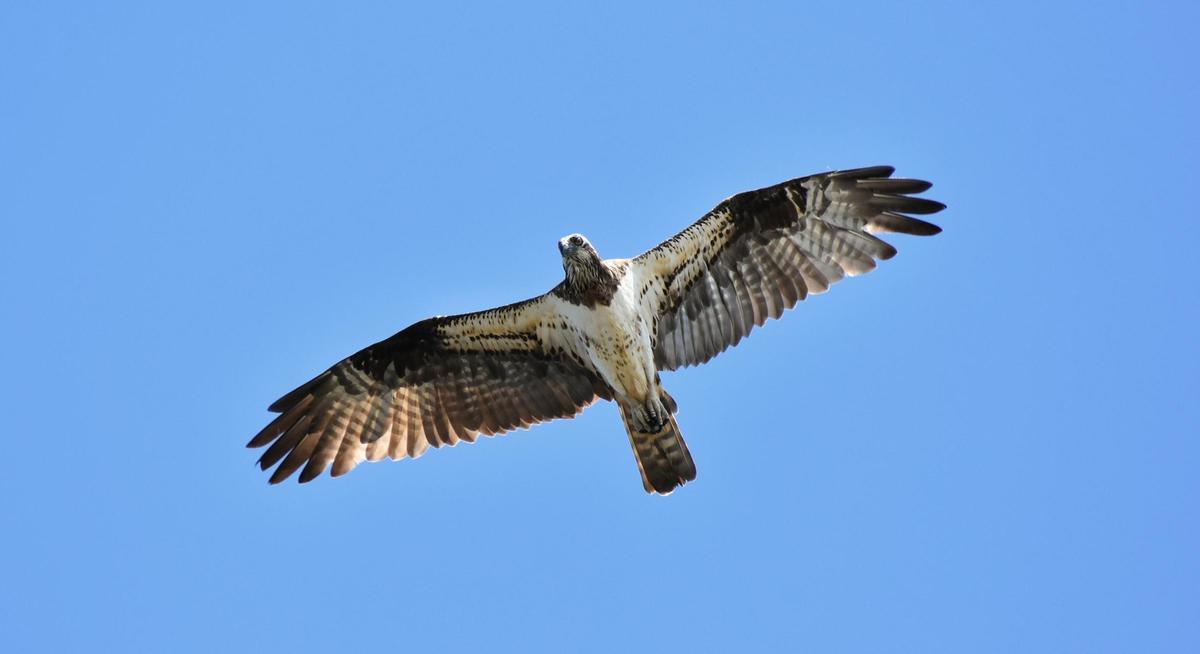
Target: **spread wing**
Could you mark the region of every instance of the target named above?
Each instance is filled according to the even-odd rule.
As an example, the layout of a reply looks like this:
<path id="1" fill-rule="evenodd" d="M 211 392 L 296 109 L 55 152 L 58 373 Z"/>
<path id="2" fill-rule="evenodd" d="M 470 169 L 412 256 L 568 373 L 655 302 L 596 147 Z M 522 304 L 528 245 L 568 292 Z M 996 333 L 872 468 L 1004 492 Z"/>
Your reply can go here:
<path id="1" fill-rule="evenodd" d="M 269 406 L 280 415 L 248 443 L 248 448 L 270 445 L 259 461 L 263 471 L 282 460 L 270 478 L 271 484 L 283 481 L 303 465 L 300 483 L 312 480 L 332 464 L 332 476 L 344 474 L 364 460 L 417 458 L 429 448 L 475 441 L 477 434 L 494 435 L 542 421 L 574 416 L 598 398 L 611 399 L 611 391 L 595 372 L 556 346 L 562 322 L 555 319 L 545 296 L 483 312 L 424 320 L 347 358 Z"/>
<path id="2" fill-rule="evenodd" d="M 904 214 L 932 214 L 945 208 L 940 202 L 910 196 L 931 188 L 930 182 L 890 178 L 894 168 L 882 166 L 812 175 L 730 197 L 684 231 L 633 260 L 633 271 L 644 283 L 643 293 L 652 315 L 657 316 L 655 355 L 657 368 L 667 370 L 703 363 L 735 344 L 769 318 L 776 318 L 808 295 L 822 293 L 846 275 L 855 276 L 874 269 L 877 260 L 892 258 L 897 250 L 873 235 L 885 231 L 927 236 L 941 232 L 938 226 Z"/>

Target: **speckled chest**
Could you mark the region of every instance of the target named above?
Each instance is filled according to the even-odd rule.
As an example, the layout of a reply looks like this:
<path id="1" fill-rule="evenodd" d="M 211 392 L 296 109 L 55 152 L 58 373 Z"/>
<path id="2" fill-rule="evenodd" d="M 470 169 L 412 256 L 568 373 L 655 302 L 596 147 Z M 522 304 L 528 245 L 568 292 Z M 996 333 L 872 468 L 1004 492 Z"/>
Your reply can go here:
<path id="1" fill-rule="evenodd" d="M 626 276 L 620 283 L 609 304 L 590 307 L 563 302 L 556 307 L 567 327 L 566 332 L 570 341 L 567 345 L 582 359 L 588 360 L 615 390 L 624 394 L 641 395 L 653 377 L 654 369 L 650 329 L 640 297 L 638 280 Z"/>

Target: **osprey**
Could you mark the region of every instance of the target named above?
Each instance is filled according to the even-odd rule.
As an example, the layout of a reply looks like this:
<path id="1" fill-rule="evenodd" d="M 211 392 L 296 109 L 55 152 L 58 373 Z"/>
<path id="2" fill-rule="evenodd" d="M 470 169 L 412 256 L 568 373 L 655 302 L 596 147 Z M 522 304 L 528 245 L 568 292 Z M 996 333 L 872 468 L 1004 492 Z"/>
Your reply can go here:
<path id="1" fill-rule="evenodd" d="M 418 458 L 430 447 L 451 446 L 553 419 L 572 417 L 599 399 L 616 401 L 647 492 L 665 494 L 696 477 L 696 467 L 675 419 L 677 404 L 663 387 L 659 373 L 706 362 L 809 295 L 822 293 L 841 278 L 867 272 L 897 251 L 873 234 L 891 232 L 925 236 L 939 233 L 940 227 L 905 214 L 932 214 L 945 208 L 940 202 L 911 196 L 931 188 L 927 181 L 892 178 L 893 167 L 881 166 L 812 175 L 732 196 L 682 232 L 634 259 L 602 259 L 587 238 L 575 233 L 558 241 L 565 278 L 545 295 L 490 310 L 423 320 L 346 358 L 273 403 L 268 410 L 281 414 L 247 443 L 250 448 L 270 445 L 258 461 L 263 471 L 278 463 L 269 481 L 278 484 L 303 466 L 298 481 L 307 483 L 332 465 L 332 476 L 344 475 L 363 460 Z"/>

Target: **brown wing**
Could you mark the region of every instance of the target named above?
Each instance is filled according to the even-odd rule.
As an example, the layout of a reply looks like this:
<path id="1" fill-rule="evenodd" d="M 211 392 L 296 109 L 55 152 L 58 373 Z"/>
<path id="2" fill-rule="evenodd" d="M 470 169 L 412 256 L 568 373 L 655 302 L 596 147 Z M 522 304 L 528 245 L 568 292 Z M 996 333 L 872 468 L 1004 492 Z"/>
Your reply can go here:
<path id="1" fill-rule="evenodd" d="M 263 471 L 282 460 L 269 482 L 281 482 L 302 466 L 301 484 L 316 477 L 332 464 L 332 476 L 343 475 L 364 460 L 417 458 L 429 448 L 475 441 L 477 434 L 494 435 L 550 419 L 574 416 L 598 398 L 611 399 L 611 391 L 595 372 L 563 354 L 555 344 L 555 328 L 544 297 L 484 312 L 424 320 L 349 357 L 270 405 L 270 410 L 281 414 L 247 444 L 249 448 L 270 445 L 259 461 Z"/>
<path id="2" fill-rule="evenodd" d="M 684 231 L 634 260 L 634 271 L 644 281 L 643 295 L 658 319 L 655 343 L 656 364 L 665 370 L 703 363 L 735 344 L 769 318 L 776 318 L 808 295 L 822 293 L 846 275 L 857 275 L 874 269 L 877 260 L 892 258 L 897 250 L 872 234 L 886 231 L 928 236 L 940 232 L 940 227 L 903 214 L 933 214 L 945 208 L 941 203 L 908 195 L 926 191 L 932 184 L 919 180 L 890 178 L 894 168 L 883 166 L 812 175 L 730 197 Z"/>

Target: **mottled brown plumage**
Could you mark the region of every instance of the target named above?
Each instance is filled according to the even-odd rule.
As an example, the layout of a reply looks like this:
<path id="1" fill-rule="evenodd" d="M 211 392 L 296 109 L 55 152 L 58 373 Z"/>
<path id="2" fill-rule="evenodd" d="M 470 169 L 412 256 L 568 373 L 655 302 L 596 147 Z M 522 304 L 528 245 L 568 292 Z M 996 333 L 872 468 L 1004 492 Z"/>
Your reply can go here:
<path id="1" fill-rule="evenodd" d="M 603 261 L 592 245 L 579 235 L 573 235 L 564 240 L 568 242 L 559 248 L 563 256 L 564 280 L 550 292 L 572 304 L 593 308 L 598 305 L 605 306 L 610 304 L 627 269 L 627 261 Z M 578 244 L 570 244 L 573 239 L 579 239 Z"/>
<path id="2" fill-rule="evenodd" d="M 634 260 L 633 266 L 666 267 L 669 272 L 652 280 L 645 293 L 658 296 L 655 307 L 659 315 L 655 353 L 657 365 L 665 371 L 702 363 L 739 341 L 769 318 L 776 318 L 809 295 L 821 294 L 846 275 L 853 276 L 875 269 L 876 261 L 890 259 L 897 251 L 873 234 L 894 232 L 925 236 L 939 233 L 940 227 L 901 213 L 924 214 L 938 212 L 945 206 L 935 201 L 902 195 L 927 190 L 932 185 L 921 180 L 891 179 L 892 167 L 874 167 L 810 176 L 730 197 L 686 230 Z"/>

